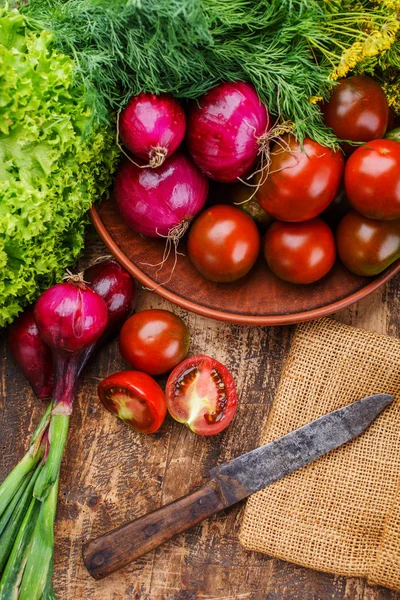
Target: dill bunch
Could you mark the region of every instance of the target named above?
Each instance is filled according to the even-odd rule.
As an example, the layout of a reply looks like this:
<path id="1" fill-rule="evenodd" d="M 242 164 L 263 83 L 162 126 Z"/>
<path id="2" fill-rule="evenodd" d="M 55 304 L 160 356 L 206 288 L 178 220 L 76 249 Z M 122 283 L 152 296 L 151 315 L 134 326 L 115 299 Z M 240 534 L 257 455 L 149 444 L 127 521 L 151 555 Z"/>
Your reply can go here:
<path id="1" fill-rule="evenodd" d="M 364 42 L 366 36 L 383 27 L 394 28 L 396 22 L 395 11 L 388 8 L 387 3 L 396 0 L 382 0 L 378 8 L 373 1 L 325 0 L 27 0 L 18 8 L 27 16 L 30 27 L 51 30 L 58 50 L 74 58 L 76 66 L 75 77 L 85 84 L 93 106 L 93 118 L 105 122 L 111 109 L 116 110 L 124 106 L 128 98 L 143 91 L 158 93 L 168 92 L 179 98 L 197 98 L 221 81 L 243 80 L 252 82 L 271 112 L 295 122 L 295 132 L 301 140 L 307 135 L 324 145 L 335 146 L 336 138 L 323 124 L 317 101 L 328 96 L 333 79 L 352 67 L 349 57 L 353 56 L 354 67 L 360 57 L 354 58 L 354 44 Z"/>

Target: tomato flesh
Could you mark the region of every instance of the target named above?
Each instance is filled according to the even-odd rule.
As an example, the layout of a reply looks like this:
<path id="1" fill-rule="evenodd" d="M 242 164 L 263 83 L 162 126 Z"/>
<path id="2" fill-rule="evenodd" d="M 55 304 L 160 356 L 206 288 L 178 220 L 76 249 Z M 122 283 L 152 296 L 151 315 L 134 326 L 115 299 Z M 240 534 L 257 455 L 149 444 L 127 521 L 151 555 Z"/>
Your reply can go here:
<path id="1" fill-rule="evenodd" d="M 234 415 L 237 404 L 237 399 L 235 387 L 232 376 L 226 367 L 214 359 L 201 355 L 184 360 L 171 374 L 168 380 L 166 389 L 167 407 L 172 417 L 179 422 L 184 424 L 195 433 L 202 435 L 213 435 L 225 429 L 230 423 Z"/>
<path id="2" fill-rule="evenodd" d="M 123 371 L 110 376 L 102 381 L 98 388 L 98 394 L 101 401 L 109 411 L 135 430 L 144 433 L 153 433 L 158 430 L 164 420 L 166 413 L 166 405 L 164 393 L 158 384 L 147 374 L 134 371 Z"/>

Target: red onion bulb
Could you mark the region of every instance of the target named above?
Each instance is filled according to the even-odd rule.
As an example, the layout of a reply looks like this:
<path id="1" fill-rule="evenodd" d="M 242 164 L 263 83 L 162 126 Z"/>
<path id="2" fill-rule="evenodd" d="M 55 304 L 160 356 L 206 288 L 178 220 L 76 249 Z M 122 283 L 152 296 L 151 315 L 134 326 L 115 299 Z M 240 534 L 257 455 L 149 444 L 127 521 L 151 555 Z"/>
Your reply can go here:
<path id="1" fill-rule="evenodd" d="M 53 368 L 52 357 L 50 349 L 44 342 L 40 336 L 37 326 L 34 319 L 33 307 L 29 307 L 8 327 L 8 345 L 16 361 L 28 380 L 34 392 L 39 399 L 45 399 L 50 398 L 52 394 L 53 378 Z"/>
<path id="2" fill-rule="evenodd" d="M 76 354 L 80 352 L 99 338 L 106 328 L 108 317 L 108 311 L 106 303 L 96 292 L 89 288 L 81 281 L 69 281 L 69 282 L 57 284 L 42 293 L 36 303 L 34 311 L 34 317 L 40 334 L 45 343 L 53 350 L 53 356 L 59 354 Z"/>
<path id="3" fill-rule="evenodd" d="M 184 111 L 178 101 L 168 94 L 157 95 L 149 93 L 143 93 L 130 99 L 125 109 L 119 115 L 119 134 L 126 148 L 136 156 L 148 162 L 152 168 L 158 167 L 177 150 L 184 138 L 186 126 L 186 119 Z"/>
<path id="4" fill-rule="evenodd" d="M 212 89 L 197 101 L 193 103 L 188 121 L 187 136 L 187 142 L 188 148 L 197 166 L 210 178 L 220 182 L 231 182 L 245 174 L 255 163 L 259 149 L 258 140 L 270 129 L 270 118 L 267 109 L 260 101 L 252 84 L 241 82 L 234 82 L 222 84 Z"/>
<path id="5" fill-rule="evenodd" d="M 191 159 L 179 151 L 164 162 L 162 166 L 156 169 L 146 168 L 141 168 L 128 161 L 122 163 L 116 175 L 114 187 L 114 194 L 118 210 L 123 218 L 132 229 L 141 234 L 151 237 L 161 236 L 178 238 L 183 234 L 191 220 L 200 212 L 206 201 L 208 190 L 208 180 L 194 164 Z"/>
<path id="6" fill-rule="evenodd" d="M 119 265 L 115 260 L 110 259 L 97 262 L 86 269 L 83 275 L 84 281 L 87 282 L 92 289 L 99 294 L 106 304 L 108 309 L 108 320 L 105 334 L 111 333 L 127 319 L 134 309 L 136 298 L 136 291 L 135 282 L 128 272 Z"/>

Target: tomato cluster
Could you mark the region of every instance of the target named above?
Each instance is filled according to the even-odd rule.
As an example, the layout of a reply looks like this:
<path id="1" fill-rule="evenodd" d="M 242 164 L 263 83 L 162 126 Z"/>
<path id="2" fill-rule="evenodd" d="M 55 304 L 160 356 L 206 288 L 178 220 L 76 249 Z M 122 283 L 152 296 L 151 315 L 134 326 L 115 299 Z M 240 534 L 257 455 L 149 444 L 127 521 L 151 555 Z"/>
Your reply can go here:
<path id="1" fill-rule="evenodd" d="M 234 281 L 247 274 L 256 261 L 261 246 L 268 266 L 275 275 L 291 283 L 306 284 L 317 281 L 328 273 L 336 260 L 336 249 L 343 264 L 354 273 L 366 276 L 378 274 L 400 256 L 400 142 L 395 130 L 383 140 L 389 121 L 389 107 L 381 86 L 368 76 L 354 76 L 340 81 L 334 89 L 330 99 L 321 107 L 325 122 L 343 142 L 340 150 L 329 149 L 308 138 L 301 144 L 291 135 L 284 136 L 272 147 L 267 177 L 262 170 L 257 176 L 253 188 L 240 184 L 227 184 L 222 194 L 218 190 L 219 204 L 210 207 L 196 218 L 188 235 L 188 254 L 194 265 L 205 278 L 218 282 Z M 263 243 L 254 221 L 268 227 Z M 231 205 L 220 204 L 223 194 L 231 197 Z"/>
<path id="2" fill-rule="evenodd" d="M 119 345 L 122 357 L 134 370 L 121 371 L 108 377 L 99 384 L 98 391 L 100 399 L 108 410 L 134 429 L 144 433 L 154 433 L 160 428 L 168 411 L 175 420 L 184 424 L 195 433 L 202 435 L 211 435 L 221 432 L 230 424 L 235 413 L 237 402 L 236 390 L 232 376 L 227 368 L 215 359 L 201 355 L 193 356 L 184 360 L 189 348 L 190 336 L 186 325 L 181 318 L 167 310 L 150 309 L 136 313 L 126 321 L 120 332 Z M 161 375 L 172 371 L 167 379 L 165 394 L 160 386 L 150 375 Z"/>

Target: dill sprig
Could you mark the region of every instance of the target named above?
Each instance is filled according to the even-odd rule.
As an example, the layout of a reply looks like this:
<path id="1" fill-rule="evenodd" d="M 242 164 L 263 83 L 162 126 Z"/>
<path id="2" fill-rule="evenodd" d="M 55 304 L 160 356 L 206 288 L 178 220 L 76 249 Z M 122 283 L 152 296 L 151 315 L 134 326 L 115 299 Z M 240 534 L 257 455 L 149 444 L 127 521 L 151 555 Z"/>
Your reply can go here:
<path id="1" fill-rule="evenodd" d="M 390 49 L 397 35 L 396 9 L 388 5 L 398 0 L 381 0 L 378 4 L 371 0 L 211 0 L 29 0 L 18 8 L 27 16 L 31 26 L 52 31 L 57 49 L 75 58 L 77 80 L 85 84 L 94 109 L 94 119 L 107 121 L 109 108 L 116 110 L 123 107 L 129 97 L 144 91 L 157 93 L 168 92 L 179 98 L 197 98 L 221 81 L 248 80 L 253 82 L 260 96 L 274 114 L 294 121 L 296 134 L 302 139 L 306 135 L 325 145 L 333 146 L 337 142 L 332 133 L 324 127 L 316 100 L 327 97 L 333 80 L 353 69 L 370 59 L 369 69 L 380 68 L 381 52 L 393 65 L 398 59 L 395 50 Z M 369 56 L 364 51 L 373 48 Z"/>

